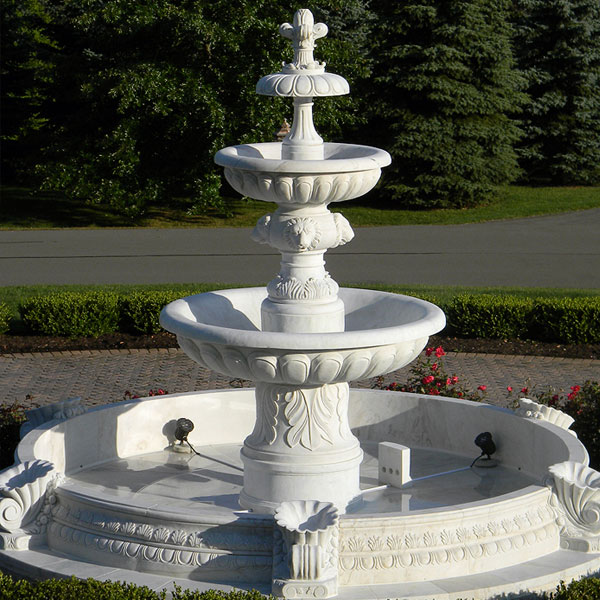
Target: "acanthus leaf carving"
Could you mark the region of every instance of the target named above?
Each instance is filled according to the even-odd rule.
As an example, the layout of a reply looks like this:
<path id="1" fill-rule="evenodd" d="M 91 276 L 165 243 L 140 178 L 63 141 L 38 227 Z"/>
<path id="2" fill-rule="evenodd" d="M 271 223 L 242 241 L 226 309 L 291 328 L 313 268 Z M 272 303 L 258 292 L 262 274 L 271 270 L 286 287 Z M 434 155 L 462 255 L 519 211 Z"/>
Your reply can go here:
<path id="1" fill-rule="evenodd" d="M 325 386 L 309 389 L 297 389 L 286 392 L 284 396 L 286 404 L 284 413 L 289 425 L 285 438 L 287 445 L 292 448 L 299 444 L 309 450 L 317 449 L 324 441 L 333 445 L 333 437 L 330 430 L 332 417 L 335 411 L 335 402 L 330 391 L 331 386 Z"/>

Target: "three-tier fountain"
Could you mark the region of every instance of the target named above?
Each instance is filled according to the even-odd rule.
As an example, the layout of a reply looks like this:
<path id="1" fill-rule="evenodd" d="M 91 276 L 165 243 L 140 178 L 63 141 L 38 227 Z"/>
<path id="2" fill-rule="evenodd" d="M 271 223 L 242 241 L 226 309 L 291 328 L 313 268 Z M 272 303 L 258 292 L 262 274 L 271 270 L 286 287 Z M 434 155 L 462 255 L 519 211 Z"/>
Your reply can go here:
<path id="1" fill-rule="evenodd" d="M 257 382 L 255 389 L 218 390 L 141 399 L 90 409 L 68 402 L 33 413 L 14 465 L 0 476 L 0 567 L 32 577 L 75 575 L 142 582 L 158 590 L 176 584 L 194 588 L 251 587 L 286 598 L 484 598 L 527 590 L 552 589 L 559 581 L 600 570 L 600 474 L 589 468 L 586 450 L 568 428 L 570 423 L 558 412 L 525 400 L 519 412 L 448 398 L 349 388 L 350 382 L 390 373 L 412 362 L 446 321 L 441 310 L 428 302 L 404 296 L 360 289 L 341 289 L 325 269 L 324 252 L 352 240 L 354 233 L 343 215 L 328 211 L 328 204 L 359 197 L 374 187 L 390 158 L 386 151 L 366 146 L 323 142 L 312 122 L 313 99 L 349 93 L 348 83 L 313 58 L 315 41 L 328 31 L 304 8 L 278 30 L 293 42 L 294 60 L 258 82 L 257 93 L 294 98 L 293 127 L 283 142 L 247 144 L 222 149 L 215 157 L 231 186 L 246 196 L 277 203 L 277 209 L 259 220 L 252 238 L 281 252 L 280 271 L 265 288 L 226 290 L 183 298 L 165 307 L 160 319 L 165 328 L 177 334 L 180 346 L 191 359 L 217 372 Z M 491 431 L 497 446 L 492 469 L 472 464 L 475 436 Z M 187 454 L 177 422 L 182 416 L 194 422 L 187 439 L 196 451 Z"/>

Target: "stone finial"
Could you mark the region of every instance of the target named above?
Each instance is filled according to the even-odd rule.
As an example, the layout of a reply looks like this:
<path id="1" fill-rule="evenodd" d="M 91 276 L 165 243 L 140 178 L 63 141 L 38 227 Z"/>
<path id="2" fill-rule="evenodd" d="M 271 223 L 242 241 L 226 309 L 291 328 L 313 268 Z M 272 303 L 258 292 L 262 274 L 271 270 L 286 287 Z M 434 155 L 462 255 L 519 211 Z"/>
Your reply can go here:
<path id="1" fill-rule="evenodd" d="M 293 62 L 284 65 L 284 72 L 294 71 L 308 69 L 324 69 L 325 64 L 314 60 L 313 53 L 315 46 L 315 40 L 324 37 L 328 32 L 328 27 L 323 23 L 314 24 L 314 18 L 310 10 L 306 9 L 299 9 L 294 15 L 293 24 L 287 23 L 282 24 L 279 29 L 280 34 L 285 37 L 292 40 L 294 51 L 294 57 Z"/>

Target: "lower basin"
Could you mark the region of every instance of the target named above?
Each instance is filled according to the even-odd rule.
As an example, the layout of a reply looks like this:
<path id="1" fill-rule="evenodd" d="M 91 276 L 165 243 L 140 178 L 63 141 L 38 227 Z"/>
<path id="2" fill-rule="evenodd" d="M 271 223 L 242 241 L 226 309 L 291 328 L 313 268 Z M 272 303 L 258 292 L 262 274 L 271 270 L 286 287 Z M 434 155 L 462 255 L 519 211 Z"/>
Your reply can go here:
<path id="1" fill-rule="evenodd" d="M 517 416 L 505 409 L 454 399 L 370 390 L 350 391 L 349 422 L 366 456 L 361 467 L 362 498 L 340 517 L 339 550 L 339 598 L 429 598 L 491 598 L 490 590 L 506 593 L 521 589 L 552 589 L 560 580 L 600 569 L 600 555 L 561 550 L 559 529 L 544 479 L 550 465 L 568 460 L 586 464 L 588 454 L 574 435 L 554 425 Z M 148 398 L 99 407 L 66 421 L 50 421 L 29 432 L 20 444 L 17 457 L 23 462 L 45 458 L 66 476 L 54 492 L 46 541 L 33 549 L 0 551 L 0 566 L 6 570 L 41 577 L 63 573 L 140 582 L 158 589 L 176 584 L 194 588 L 254 587 L 269 593 L 273 555 L 273 517 L 240 509 L 236 502 L 243 479 L 239 450 L 254 421 L 255 407 L 253 389 L 199 392 Z M 379 484 L 378 443 L 393 442 L 411 448 L 410 482 L 400 488 Z M 491 431 L 498 447 L 496 469 L 468 468 L 478 451 L 472 441 L 482 431 Z M 199 455 L 173 452 L 175 420 L 184 415 L 197 425 L 189 437 Z M 531 573 L 524 574 L 523 565 L 530 565 Z"/>

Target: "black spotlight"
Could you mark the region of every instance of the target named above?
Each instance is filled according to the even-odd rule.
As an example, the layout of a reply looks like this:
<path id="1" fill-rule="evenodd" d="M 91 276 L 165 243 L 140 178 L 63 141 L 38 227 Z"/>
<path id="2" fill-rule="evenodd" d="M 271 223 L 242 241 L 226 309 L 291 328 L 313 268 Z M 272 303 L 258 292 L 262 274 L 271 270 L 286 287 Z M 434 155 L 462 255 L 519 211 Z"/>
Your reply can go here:
<path id="1" fill-rule="evenodd" d="M 478 434 L 474 441 L 475 445 L 481 449 L 481 454 L 472 462 L 471 467 L 474 466 L 476 462 L 483 458 L 483 462 L 480 463 L 479 466 L 496 466 L 496 462 L 490 456 L 496 452 L 496 446 L 492 438 L 492 435 L 489 431 Z"/>
<path id="2" fill-rule="evenodd" d="M 187 438 L 189 433 L 194 429 L 194 424 L 190 419 L 184 418 L 180 418 L 176 421 L 175 438 L 179 441 L 182 446 L 184 442 L 188 442 Z"/>

